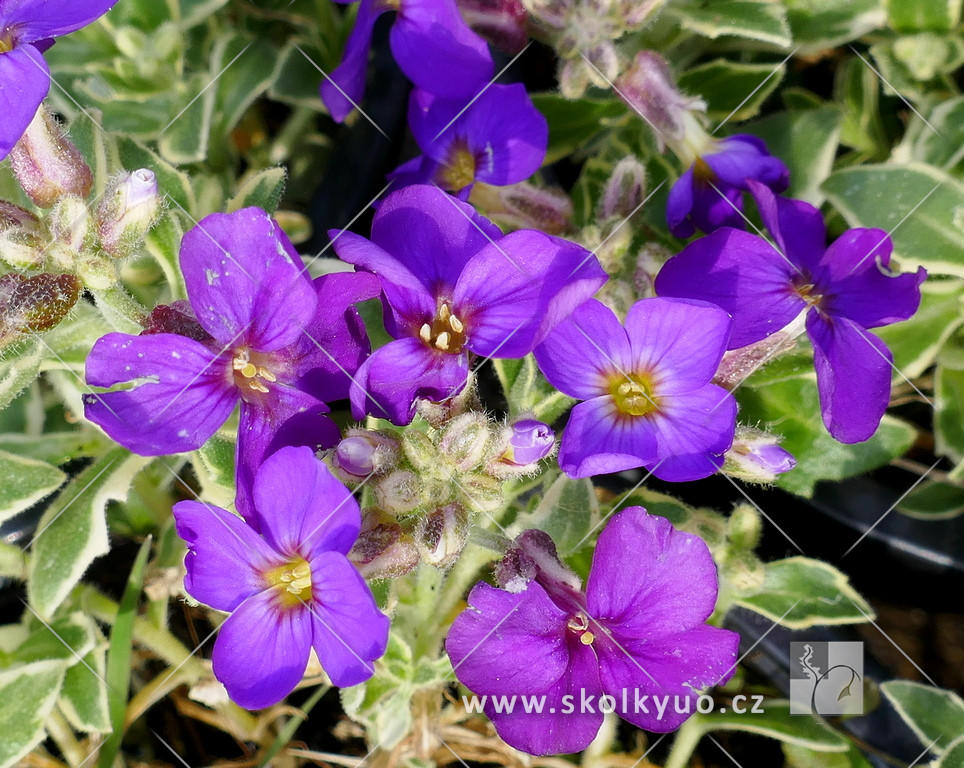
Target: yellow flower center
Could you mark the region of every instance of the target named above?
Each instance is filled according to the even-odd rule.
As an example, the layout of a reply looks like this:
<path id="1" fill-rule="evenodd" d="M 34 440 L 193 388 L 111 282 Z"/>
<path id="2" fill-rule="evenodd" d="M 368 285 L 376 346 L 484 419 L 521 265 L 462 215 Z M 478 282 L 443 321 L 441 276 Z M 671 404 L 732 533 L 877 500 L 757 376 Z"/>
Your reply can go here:
<path id="1" fill-rule="evenodd" d="M 455 141 L 451 147 L 444 163 L 438 174 L 438 180 L 443 188 L 454 191 L 460 190 L 472 183 L 475 179 L 476 165 L 476 158 L 463 141 Z"/>
<path id="2" fill-rule="evenodd" d="M 242 391 L 242 397 L 253 392 L 265 393 L 269 391 L 266 383 L 273 383 L 277 381 L 276 376 L 265 366 L 270 362 L 267 356 L 262 353 L 258 353 L 246 348 L 240 348 L 233 353 L 232 366 L 235 383 Z"/>
<path id="3" fill-rule="evenodd" d="M 313 597 L 310 564 L 299 556 L 295 556 L 288 562 L 270 569 L 263 574 L 268 587 L 276 588 L 280 602 L 281 608 L 292 608 L 310 602 Z"/>
<path id="4" fill-rule="evenodd" d="M 815 285 L 809 282 L 804 284 L 796 285 L 795 289 L 797 293 L 806 303 L 808 309 L 814 306 L 819 305 L 824 298 L 822 294 L 814 294 Z"/>
<path id="5" fill-rule="evenodd" d="M 708 183 L 716 180 L 716 175 L 707 162 L 701 157 L 697 157 L 693 163 L 693 176 L 695 181 Z"/>
<path id="6" fill-rule="evenodd" d="M 567 628 L 571 631 L 578 634 L 580 642 L 585 645 L 590 645 L 594 642 L 595 638 L 594 634 L 589 629 L 589 623 L 588 618 L 585 613 L 579 612 L 577 615 L 571 616 L 567 622 Z"/>
<path id="7" fill-rule="evenodd" d="M 440 301 L 435 317 L 431 323 L 424 323 L 419 330 L 419 336 L 428 346 L 439 351 L 454 354 L 460 353 L 466 341 L 465 325 L 457 316 L 453 314 L 447 302 Z"/>
<path id="8" fill-rule="evenodd" d="M 0 54 L 2 54 L 13 50 L 13 46 L 12 42 L 7 38 L 3 36 L 0 36 Z"/>
<path id="9" fill-rule="evenodd" d="M 612 377 L 609 386 L 609 392 L 612 397 L 619 412 L 629 416 L 643 416 L 658 409 L 658 401 L 653 392 L 652 380 L 648 374 L 636 374 L 624 375 L 620 373 Z"/>

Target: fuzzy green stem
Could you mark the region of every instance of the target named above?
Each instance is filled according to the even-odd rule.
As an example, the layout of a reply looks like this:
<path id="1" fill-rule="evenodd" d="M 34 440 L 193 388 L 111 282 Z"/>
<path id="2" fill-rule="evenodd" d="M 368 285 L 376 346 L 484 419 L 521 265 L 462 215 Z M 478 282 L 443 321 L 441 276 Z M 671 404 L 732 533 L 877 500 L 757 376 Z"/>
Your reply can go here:
<path id="1" fill-rule="evenodd" d="M 27 563 L 25 554 L 20 548 L 15 545 L 4 542 L 0 542 L 0 576 L 9 578 L 20 581 L 25 580 Z"/>
<path id="2" fill-rule="evenodd" d="M 63 755 L 69 765 L 76 766 L 84 762 L 88 756 L 76 738 L 72 729 L 60 712 L 55 708 L 48 716 L 44 724 L 48 733 Z"/>
<path id="3" fill-rule="evenodd" d="M 672 747 L 663 768 L 685 768 L 689 764 L 690 759 L 705 731 L 699 714 L 695 714 L 684 723 L 676 733 Z"/>
<path id="4" fill-rule="evenodd" d="M 104 289 L 87 288 L 93 296 L 96 304 L 104 317 L 117 331 L 134 334 L 140 333 L 143 329 L 142 321 L 147 314 L 144 308 L 119 285 Z"/>

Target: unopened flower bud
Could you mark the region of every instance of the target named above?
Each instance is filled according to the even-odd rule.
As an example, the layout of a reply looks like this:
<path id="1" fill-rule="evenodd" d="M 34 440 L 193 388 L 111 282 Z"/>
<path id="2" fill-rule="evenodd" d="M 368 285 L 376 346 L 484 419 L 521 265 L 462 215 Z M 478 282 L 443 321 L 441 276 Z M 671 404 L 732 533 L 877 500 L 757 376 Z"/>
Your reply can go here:
<path id="1" fill-rule="evenodd" d="M 636 267 L 633 274 L 633 282 L 638 298 L 646 298 L 656 296 L 655 279 L 661 268 L 673 255 L 672 251 L 664 245 L 657 243 L 648 243 L 640 249 L 637 255 Z"/>
<path id="2" fill-rule="evenodd" d="M 359 537 L 349 553 L 348 557 L 364 578 L 395 578 L 401 576 L 415 568 L 420 559 L 418 549 L 413 541 L 404 534 L 400 526 L 375 510 L 367 510 L 364 515 Z"/>
<path id="3" fill-rule="evenodd" d="M 93 253 L 85 253 L 78 258 L 74 265 L 75 272 L 83 281 L 86 286 L 93 290 L 106 290 L 116 285 L 118 281 L 117 271 L 114 262 L 99 254 Z M 61 252 L 72 253 L 64 247 Z"/>
<path id="4" fill-rule="evenodd" d="M 505 556 L 495 567 L 495 577 L 498 584 L 509 592 L 518 592 L 524 589 L 527 582 L 535 580 L 552 596 L 559 596 L 563 598 L 576 596 L 580 593 L 581 581 L 559 558 L 556 547 L 550 536 L 542 530 L 526 530 L 519 535 L 508 549 Z"/>
<path id="5" fill-rule="evenodd" d="M 0 343 L 10 342 L 25 333 L 46 331 L 58 325 L 76 304 L 80 294 L 81 284 L 75 276 L 64 274 L 42 274 L 29 277 L 14 273 L 0 275 Z"/>
<path id="6" fill-rule="evenodd" d="M 446 568 L 454 563 L 461 553 L 465 545 L 468 531 L 467 514 L 465 510 L 460 504 L 452 503 L 434 510 L 420 520 L 416 538 L 419 551 L 424 561 L 438 568 Z"/>
<path id="7" fill-rule="evenodd" d="M 107 253 L 118 258 L 129 256 L 139 248 L 149 230 L 157 221 L 161 208 L 161 200 L 155 175 L 150 169 L 140 169 L 130 173 L 125 173 L 113 180 L 97 211 L 98 230 L 101 246 Z"/>
<path id="8" fill-rule="evenodd" d="M 210 341 L 210 336 L 199 323 L 189 302 L 185 300 L 178 300 L 169 305 L 157 305 L 142 321 L 144 328 L 140 335 L 149 335 L 161 333 L 172 333 L 202 342 Z"/>
<path id="9" fill-rule="evenodd" d="M 439 458 L 437 446 L 425 432 L 412 428 L 403 432 L 401 438 L 401 446 L 404 457 L 415 469 L 424 471 L 434 468 L 438 463 Z"/>
<path id="10" fill-rule="evenodd" d="M 610 40 L 602 40 L 585 52 L 585 56 L 588 61 L 586 73 L 590 81 L 599 88 L 610 88 L 614 79 L 618 76 L 620 69 L 620 61 L 616 48 Z"/>
<path id="11" fill-rule="evenodd" d="M 572 228 L 573 207 L 570 198 L 561 191 L 538 187 L 527 182 L 499 187 L 476 182 L 470 197 L 470 202 L 485 212 L 488 217 L 505 230 L 526 229 L 538 229 L 548 234 L 557 235 L 567 232 Z"/>
<path id="12" fill-rule="evenodd" d="M 520 0 L 456 0 L 462 18 L 472 30 L 504 52 L 510 55 L 520 53 L 528 41 L 526 25 L 526 11 Z"/>
<path id="13" fill-rule="evenodd" d="M 618 4 L 626 29 L 631 30 L 641 26 L 647 22 L 654 13 L 666 4 L 669 0 L 622 0 Z"/>
<path id="14" fill-rule="evenodd" d="M 729 476 L 749 482 L 765 484 L 773 483 L 779 475 L 793 469 L 796 463 L 794 457 L 779 445 L 779 439 L 768 433 L 746 427 L 739 427 L 735 436 L 732 447 L 726 452 L 723 472 Z"/>
<path id="15" fill-rule="evenodd" d="M 653 51 L 641 51 L 637 55 L 631 68 L 617 79 L 616 88 L 618 95 L 653 128 L 661 145 L 668 144 L 688 166 L 712 146 L 713 141 L 694 116 L 694 111 L 705 111 L 705 104 L 702 100 L 683 95 L 678 90 L 667 62 Z"/>
<path id="16" fill-rule="evenodd" d="M 83 251 L 90 231 L 90 216 L 84 199 L 71 195 L 65 195 L 56 202 L 50 214 L 50 223 L 51 231 L 57 241 L 65 246 L 69 250 L 78 254 Z"/>
<path id="17" fill-rule="evenodd" d="M 489 422 L 483 414 L 471 411 L 455 418 L 446 426 L 439 444 L 439 452 L 459 471 L 469 470 L 481 464 L 486 455 L 491 437 Z"/>
<path id="18" fill-rule="evenodd" d="M 461 476 L 458 487 L 470 509 L 485 512 L 491 512 L 500 508 L 503 502 L 503 489 L 500 481 L 492 477 L 478 473 L 473 473 Z"/>
<path id="19" fill-rule="evenodd" d="M 0 200 L 0 232 L 15 229 L 40 234 L 39 221 L 34 214 L 21 207 L 6 201 Z"/>
<path id="20" fill-rule="evenodd" d="M 748 550 L 755 549 L 760 539 L 762 532 L 762 518 L 756 508 L 748 504 L 740 504 L 734 508 L 727 522 L 727 532 L 730 543 L 734 548 Z"/>
<path id="21" fill-rule="evenodd" d="M 528 418 L 516 421 L 510 425 L 511 433 L 507 446 L 501 458 L 503 462 L 518 465 L 531 465 L 550 455 L 555 447 L 555 434 L 551 427 L 540 421 Z"/>
<path id="22" fill-rule="evenodd" d="M 727 351 L 724 355 L 712 383 L 731 391 L 739 386 L 757 370 L 786 353 L 794 349 L 797 345 L 796 338 L 798 334 L 795 322 L 786 328 L 776 332 L 759 341 L 744 347 Z M 804 330 L 801 324 L 799 330 Z"/>
<path id="23" fill-rule="evenodd" d="M 413 511 L 420 503 L 421 497 L 418 477 L 412 472 L 408 470 L 397 470 L 375 482 L 374 491 L 377 502 L 383 509 L 394 514 L 402 514 Z"/>
<path id="24" fill-rule="evenodd" d="M 331 459 L 334 470 L 340 479 L 357 482 L 374 473 L 385 472 L 394 467 L 398 458 L 398 444 L 396 440 L 385 433 L 359 429 L 352 429 L 347 432 L 345 437 L 334 449 Z"/>
<path id="25" fill-rule="evenodd" d="M 598 206 L 599 218 L 603 220 L 614 218 L 622 220 L 634 213 L 645 198 L 646 188 L 646 171 L 642 163 L 635 156 L 626 156 L 616 164 L 607 182 Z"/>
<path id="26" fill-rule="evenodd" d="M 577 99 L 582 97 L 589 86 L 590 82 L 589 66 L 583 59 L 567 59 L 561 64 L 558 75 L 560 90 L 563 96 L 568 99 Z"/>
<path id="27" fill-rule="evenodd" d="M 38 268 L 44 262 L 48 246 L 40 236 L 18 228 L 13 228 L 6 230 L 0 230 L 0 258 L 13 268 L 18 269 Z"/>
<path id="28" fill-rule="evenodd" d="M 728 558 L 721 568 L 722 575 L 730 584 L 735 592 L 744 595 L 755 594 L 763 587 L 766 576 L 765 566 L 757 557 L 750 552 L 744 551 L 738 554 Z"/>
<path id="29" fill-rule="evenodd" d="M 66 137 L 45 106 L 41 105 L 34 118 L 21 138 L 9 154 L 12 169 L 19 183 L 31 200 L 40 207 L 50 207 L 63 196 L 71 194 L 85 199 L 89 195 L 93 181 L 91 170 L 78 150 Z"/>

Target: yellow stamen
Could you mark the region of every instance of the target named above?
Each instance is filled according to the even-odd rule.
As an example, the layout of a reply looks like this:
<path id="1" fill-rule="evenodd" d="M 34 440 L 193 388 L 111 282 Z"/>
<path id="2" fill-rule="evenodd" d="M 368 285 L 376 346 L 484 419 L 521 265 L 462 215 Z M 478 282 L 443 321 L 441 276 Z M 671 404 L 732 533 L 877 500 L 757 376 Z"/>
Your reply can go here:
<path id="1" fill-rule="evenodd" d="M 454 315 L 447 301 L 440 301 L 434 318 L 431 323 L 424 323 L 419 330 L 420 339 L 435 350 L 453 354 L 460 353 L 466 341 L 465 326 L 461 319 Z"/>
<path id="2" fill-rule="evenodd" d="M 267 586 L 277 588 L 281 607 L 288 608 L 297 606 L 310 601 L 313 597 L 310 564 L 299 556 L 295 556 L 288 562 L 270 569 L 263 574 Z"/>
<path id="3" fill-rule="evenodd" d="M 587 645 L 592 644 L 595 638 L 592 632 L 586 631 L 581 634 L 579 639 L 582 644 Z"/>
<path id="4" fill-rule="evenodd" d="M 476 167 L 476 159 L 464 141 L 457 140 L 451 147 L 447 156 L 438 174 L 440 185 L 452 191 L 458 191 L 473 183 L 475 179 Z"/>
<path id="5" fill-rule="evenodd" d="M 609 391 L 619 412 L 629 416 L 643 416 L 658 409 L 658 401 L 653 392 L 652 380 L 648 374 L 631 374 L 627 376 L 620 373 L 615 375 L 610 382 Z"/>

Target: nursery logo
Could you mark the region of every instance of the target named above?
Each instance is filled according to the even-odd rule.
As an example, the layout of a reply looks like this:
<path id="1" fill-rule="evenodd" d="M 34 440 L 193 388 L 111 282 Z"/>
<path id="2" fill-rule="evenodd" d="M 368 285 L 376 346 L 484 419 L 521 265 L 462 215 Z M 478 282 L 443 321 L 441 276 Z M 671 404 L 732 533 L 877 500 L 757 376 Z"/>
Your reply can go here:
<path id="1" fill-rule="evenodd" d="M 863 642 L 826 642 L 790 642 L 790 714 L 858 715 L 863 713 Z"/>

